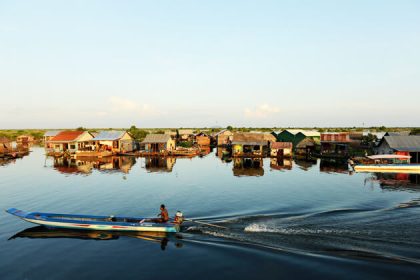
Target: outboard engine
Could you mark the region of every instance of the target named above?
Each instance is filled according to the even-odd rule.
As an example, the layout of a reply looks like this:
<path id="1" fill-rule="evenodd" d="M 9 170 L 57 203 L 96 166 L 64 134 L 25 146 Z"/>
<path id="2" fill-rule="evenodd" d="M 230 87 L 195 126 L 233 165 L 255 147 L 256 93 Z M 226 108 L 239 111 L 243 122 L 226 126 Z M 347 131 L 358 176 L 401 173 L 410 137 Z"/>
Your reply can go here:
<path id="1" fill-rule="evenodd" d="M 178 224 L 182 224 L 184 220 L 184 217 L 182 212 L 181 211 L 177 211 L 175 216 L 174 223 Z"/>

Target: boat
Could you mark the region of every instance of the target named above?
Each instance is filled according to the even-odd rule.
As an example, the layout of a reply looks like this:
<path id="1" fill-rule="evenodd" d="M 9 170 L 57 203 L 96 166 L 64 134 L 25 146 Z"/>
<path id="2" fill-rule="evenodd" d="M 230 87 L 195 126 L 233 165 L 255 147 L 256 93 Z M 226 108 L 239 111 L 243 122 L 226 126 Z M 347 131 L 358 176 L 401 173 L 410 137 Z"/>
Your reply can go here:
<path id="1" fill-rule="evenodd" d="M 33 212 L 27 212 L 14 208 L 6 209 L 6 212 L 28 222 L 49 227 L 57 228 L 78 229 L 102 231 L 126 231 L 149 232 L 170 232 L 175 233 L 180 231 L 180 223 L 175 223 L 171 221 L 164 223 L 153 222 L 153 219 L 149 218 L 129 217 L 100 216 L 86 215 L 64 214 Z"/>
<path id="2" fill-rule="evenodd" d="M 420 173 L 420 164 L 410 164 L 408 163 L 411 156 L 390 154 L 383 155 L 379 155 L 367 156 L 367 160 L 362 164 L 356 164 L 353 169 L 357 172 L 371 172 L 394 173 Z"/>

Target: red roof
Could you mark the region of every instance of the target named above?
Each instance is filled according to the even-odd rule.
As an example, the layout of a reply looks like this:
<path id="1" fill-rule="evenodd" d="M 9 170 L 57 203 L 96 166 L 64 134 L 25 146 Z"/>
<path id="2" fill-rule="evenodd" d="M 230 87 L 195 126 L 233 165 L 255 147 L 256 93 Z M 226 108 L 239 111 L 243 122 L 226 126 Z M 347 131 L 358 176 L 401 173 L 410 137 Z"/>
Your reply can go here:
<path id="1" fill-rule="evenodd" d="M 274 149 L 292 149 L 292 143 L 290 142 L 275 142 L 271 144 L 271 148 Z"/>
<path id="2" fill-rule="evenodd" d="M 80 135 L 84 133 L 84 131 L 63 131 L 59 133 L 49 141 L 62 142 L 67 142 L 76 140 Z"/>

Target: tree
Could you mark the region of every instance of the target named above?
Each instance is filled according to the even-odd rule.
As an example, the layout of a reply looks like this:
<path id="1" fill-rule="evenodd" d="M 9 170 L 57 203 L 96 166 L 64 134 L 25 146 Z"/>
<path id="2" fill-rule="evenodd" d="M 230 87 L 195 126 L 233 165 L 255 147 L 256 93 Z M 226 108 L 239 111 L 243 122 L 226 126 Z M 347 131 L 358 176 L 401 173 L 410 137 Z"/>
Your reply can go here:
<path id="1" fill-rule="evenodd" d="M 229 126 L 226 127 L 227 130 L 232 131 L 233 129 L 233 127 L 229 125 Z"/>
<path id="2" fill-rule="evenodd" d="M 81 126 L 76 129 L 78 131 L 85 131 L 86 129 Z"/>
<path id="3" fill-rule="evenodd" d="M 414 128 L 410 131 L 410 135 L 420 135 L 420 128 Z"/>

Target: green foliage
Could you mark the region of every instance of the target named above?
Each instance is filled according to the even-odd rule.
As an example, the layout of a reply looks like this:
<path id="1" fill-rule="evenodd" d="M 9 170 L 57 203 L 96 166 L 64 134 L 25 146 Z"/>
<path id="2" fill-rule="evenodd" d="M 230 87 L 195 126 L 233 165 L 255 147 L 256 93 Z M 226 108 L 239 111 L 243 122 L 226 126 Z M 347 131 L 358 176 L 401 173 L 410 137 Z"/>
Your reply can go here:
<path id="1" fill-rule="evenodd" d="M 78 131 L 85 131 L 86 129 L 81 126 L 75 129 Z"/>
<path id="2" fill-rule="evenodd" d="M 229 126 L 226 127 L 227 130 L 232 131 L 233 129 L 233 127 L 229 125 Z"/>
<path id="3" fill-rule="evenodd" d="M 384 126 L 381 126 L 377 128 L 379 129 L 377 130 L 381 131 L 385 131 L 388 129 Z"/>
<path id="4" fill-rule="evenodd" d="M 181 141 L 183 142 L 179 142 L 177 145 L 181 147 L 187 148 L 191 148 L 193 146 L 193 142 L 189 141 Z"/>
<path id="5" fill-rule="evenodd" d="M 410 135 L 420 135 L 420 128 L 414 128 L 410 131 Z"/>
<path id="6" fill-rule="evenodd" d="M 370 133 L 366 136 L 362 136 L 361 143 L 362 145 L 367 146 L 373 146 L 374 143 L 378 140 L 376 135 L 374 135 Z"/>
<path id="7" fill-rule="evenodd" d="M 137 127 L 133 125 L 133 127 L 132 125 L 128 131 L 135 139 L 140 141 L 144 139 L 148 133 L 147 131 L 141 129 L 135 128 Z"/>

